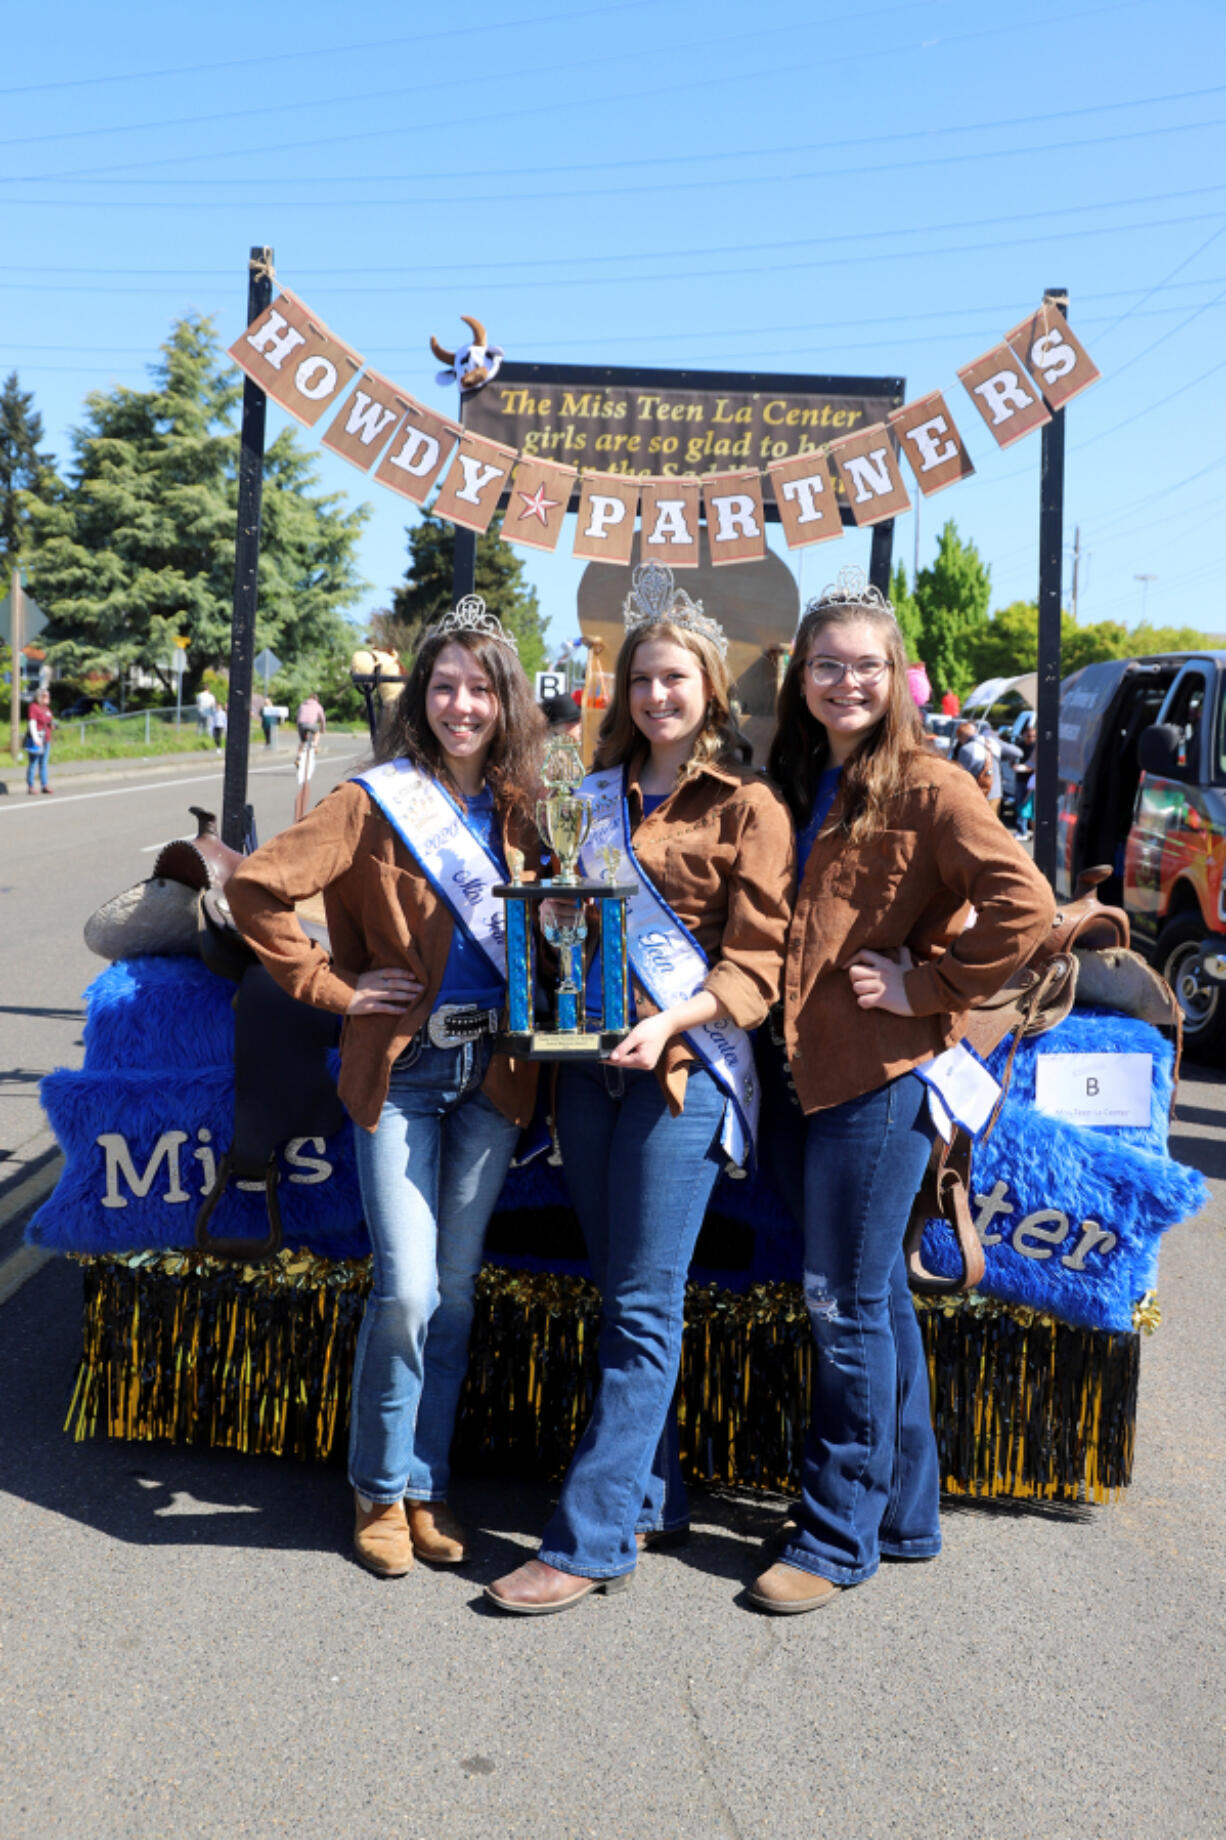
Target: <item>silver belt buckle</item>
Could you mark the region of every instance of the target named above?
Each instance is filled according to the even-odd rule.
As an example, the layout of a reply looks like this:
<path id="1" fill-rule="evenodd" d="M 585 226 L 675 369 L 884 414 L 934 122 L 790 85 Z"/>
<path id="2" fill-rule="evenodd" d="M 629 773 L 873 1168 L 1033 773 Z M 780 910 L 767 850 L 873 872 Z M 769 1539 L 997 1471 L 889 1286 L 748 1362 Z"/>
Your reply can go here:
<path id="1" fill-rule="evenodd" d="M 432 1045 L 439 1048 L 449 1048 L 466 1044 L 484 1034 L 496 1032 L 498 1012 L 471 1005 L 443 1004 L 431 1013 L 427 1026 L 427 1034 Z"/>

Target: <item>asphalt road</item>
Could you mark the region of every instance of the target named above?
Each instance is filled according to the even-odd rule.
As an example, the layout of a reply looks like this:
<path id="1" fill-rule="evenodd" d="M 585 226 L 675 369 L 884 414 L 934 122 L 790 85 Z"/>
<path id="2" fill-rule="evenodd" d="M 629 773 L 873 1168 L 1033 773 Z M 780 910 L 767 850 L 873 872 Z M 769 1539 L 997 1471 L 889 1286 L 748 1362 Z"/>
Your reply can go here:
<path id="1" fill-rule="evenodd" d="M 348 1561 L 349 1507 L 342 1472 L 218 1452 L 67 1440 L 61 1431 L 78 1342 L 80 1274 L 61 1260 L 44 1265 L 0 1310 L 0 1837 L 292 1836 L 304 1840 L 393 1832 L 414 1839 L 770 1840 L 939 1836 L 943 1840 L 1190 1840 L 1226 1829 L 1226 1374 L 1221 1329 L 1226 1286 L 1226 1112 L 1220 1075 L 1191 1069 L 1173 1146 L 1211 1177 L 1212 1205 L 1167 1239 L 1159 1278 L 1164 1325 L 1144 1346 L 1135 1482 L 1121 1501 L 1097 1509 L 947 1504 L 944 1554 L 932 1565 L 894 1565 L 815 1616 L 771 1620 L 747 1610 L 741 1594 L 782 1504 L 753 1496 L 700 1495 L 695 1540 L 683 1552 L 646 1556 L 631 1592 L 537 1622 L 488 1614 L 478 1588 L 528 1553 L 549 1509 L 548 1489 L 477 1475 L 462 1479 L 455 1501 L 481 1535 L 471 1566 L 381 1583 Z M 85 913 L 142 873 L 143 850 L 184 829 L 185 809 L 204 789 L 180 784 L 35 802 L 28 818 L 0 801 L 0 878 L 11 885 L 0 968 L 21 1073 L 0 1092 L 4 1143 L 34 1129 L 36 1073 L 79 1054 L 80 991 L 97 966 L 79 942 Z M 284 769 L 254 784 L 263 835 L 286 819 L 293 787 Z"/>

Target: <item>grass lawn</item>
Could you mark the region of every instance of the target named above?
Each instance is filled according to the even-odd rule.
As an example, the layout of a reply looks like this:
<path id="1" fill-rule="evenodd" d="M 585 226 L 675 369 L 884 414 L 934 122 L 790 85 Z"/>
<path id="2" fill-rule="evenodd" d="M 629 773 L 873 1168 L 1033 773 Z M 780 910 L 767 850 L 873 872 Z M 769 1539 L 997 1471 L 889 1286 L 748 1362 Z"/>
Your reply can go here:
<path id="1" fill-rule="evenodd" d="M 211 737 L 197 735 L 194 711 L 177 726 L 151 711 L 146 740 L 146 724 L 142 716 L 61 721 L 52 738 L 51 764 L 80 761 L 159 757 L 180 753 L 224 754 L 224 747 L 218 751 Z M 297 744 L 296 731 L 287 723 L 278 732 L 277 751 L 292 754 Z M 251 724 L 249 745 L 252 755 L 265 752 L 263 732 L 259 723 Z M 328 729 L 329 735 L 364 734 L 366 730 L 357 724 Z"/>

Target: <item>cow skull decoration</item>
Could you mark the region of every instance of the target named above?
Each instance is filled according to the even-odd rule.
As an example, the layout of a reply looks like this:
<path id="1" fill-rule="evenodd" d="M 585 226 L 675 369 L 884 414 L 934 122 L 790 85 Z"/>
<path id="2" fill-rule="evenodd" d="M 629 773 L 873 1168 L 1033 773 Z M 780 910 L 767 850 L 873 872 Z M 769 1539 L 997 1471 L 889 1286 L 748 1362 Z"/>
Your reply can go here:
<path id="1" fill-rule="evenodd" d="M 474 318 L 462 314 L 461 319 L 472 329 L 473 341 L 452 353 L 442 347 L 432 334 L 430 341 L 431 349 L 437 359 L 449 368 L 438 373 L 436 380 L 441 386 L 456 382 L 464 395 L 474 393 L 492 380 L 499 370 L 504 354 L 503 348 L 487 345 L 485 328 Z"/>

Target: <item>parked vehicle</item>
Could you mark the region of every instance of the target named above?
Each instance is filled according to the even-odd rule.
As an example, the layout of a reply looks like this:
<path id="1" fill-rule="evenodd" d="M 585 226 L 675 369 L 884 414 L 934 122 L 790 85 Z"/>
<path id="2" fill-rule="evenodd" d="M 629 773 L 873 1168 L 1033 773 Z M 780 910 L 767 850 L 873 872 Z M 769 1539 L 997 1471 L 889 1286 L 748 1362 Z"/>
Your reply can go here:
<path id="1" fill-rule="evenodd" d="M 930 743 L 937 751 L 947 756 L 951 753 L 954 733 L 960 718 L 939 713 L 930 713 L 923 716 L 923 724 Z"/>
<path id="2" fill-rule="evenodd" d="M 1165 655 L 1091 665 L 1069 677 L 1062 686 L 1059 744 L 1057 895 L 1068 899 L 1083 867 L 1111 863 L 1114 875 L 1101 892 L 1128 910 L 1135 943 L 1170 982 L 1184 1011 L 1186 1045 L 1200 1053 L 1226 1049 L 1226 984 L 1213 973 L 1226 967 L 1226 651 Z"/>
<path id="3" fill-rule="evenodd" d="M 107 699 L 100 699 L 92 695 L 83 695 L 59 712 L 60 718 L 79 719 L 96 715 L 119 715 L 118 706 Z"/>

